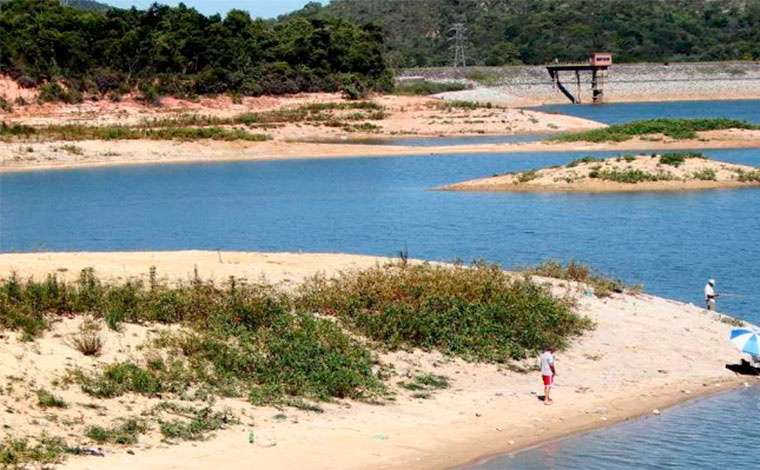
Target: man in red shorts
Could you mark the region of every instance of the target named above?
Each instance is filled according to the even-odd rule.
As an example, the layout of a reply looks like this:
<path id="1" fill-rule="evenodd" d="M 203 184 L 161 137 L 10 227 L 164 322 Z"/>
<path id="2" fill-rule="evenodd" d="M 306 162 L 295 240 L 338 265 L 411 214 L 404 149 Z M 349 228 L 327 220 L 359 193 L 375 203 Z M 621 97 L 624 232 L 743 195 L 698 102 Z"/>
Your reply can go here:
<path id="1" fill-rule="evenodd" d="M 554 377 L 557 375 L 555 367 L 555 360 L 553 355 L 554 349 L 552 346 L 546 348 L 540 358 L 540 365 L 544 388 L 544 405 L 551 405 L 553 402 L 550 396 L 551 389 L 553 385 Z"/>

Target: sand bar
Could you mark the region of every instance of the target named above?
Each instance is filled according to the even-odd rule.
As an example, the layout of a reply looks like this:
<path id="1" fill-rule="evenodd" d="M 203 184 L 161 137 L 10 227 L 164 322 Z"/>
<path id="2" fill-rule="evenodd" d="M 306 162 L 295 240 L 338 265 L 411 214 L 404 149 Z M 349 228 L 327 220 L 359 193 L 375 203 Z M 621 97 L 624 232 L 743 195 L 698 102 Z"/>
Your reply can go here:
<path id="1" fill-rule="evenodd" d="M 323 415 L 285 408 L 286 420 L 272 419 L 279 410 L 264 407 L 255 408 L 242 401 L 229 399 L 222 403 L 242 411 L 254 422 L 256 435 L 277 443 L 267 448 L 247 444 L 248 427 L 242 424 L 220 432 L 209 441 L 168 446 L 139 444 L 132 455 L 116 445 L 105 458 L 71 458 L 63 468 L 84 469 L 129 469 L 286 468 L 341 469 L 440 468 L 460 465 L 486 455 L 514 450 L 545 440 L 647 414 L 664 407 L 757 380 L 737 376 L 724 366 L 739 362 L 740 356 L 727 339 L 731 326 L 698 307 L 647 295 L 614 295 L 606 300 L 582 296 L 576 286 L 567 286 L 565 282 L 551 281 L 556 293 L 578 297 L 580 312 L 597 321 L 597 328 L 573 343 L 569 350 L 558 353 L 558 375 L 554 407 L 543 406 L 535 395 L 542 389 L 536 373 L 521 374 L 490 365 L 469 363 L 419 351 L 387 353 L 381 358 L 394 364 L 398 373 L 431 371 L 452 378 L 452 387 L 422 401 L 402 392 L 396 401 L 381 406 L 354 402 L 327 403 Z M 36 253 L 0 255 L 0 276 L 15 271 L 20 277 L 41 277 L 52 271 L 69 278 L 83 267 L 94 267 L 98 275 L 117 281 L 146 273 L 151 265 L 171 282 L 189 279 L 197 267 L 199 277 L 224 281 L 230 274 L 251 279 L 262 275 L 278 283 L 292 284 L 314 273 L 373 266 L 389 259 L 338 254 L 248 253 L 183 251 L 179 252 L 91 253 Z M 0 342 L 0 375 L 27 374 L 39 384 L 49 380 L 68 363 L 91 364 L 55 336 L 74 328 L 75 319 L 64 321 L 34 344 L 17 341 L 17 334 L 8 332 Z M 146 335 L 146 327 L 131 325 L 122 333 L 109 332 L 105 362 L 123 356 Z M 108 414 L 124 413 L 124 408 L 137 409 L 148 404 L 143 397 L 108 400 Z M 8 415 L 15 429 L 28 429 L 35 425 L 28 414 Z M 62 393 L 68 401 L 87 400 L 75 386 Z M 0 396 L 2 403 L 20 409 L 24 403 L 5 403 L 7 396 Z M 84 409 L 85 419 L 98 419 Z"/>
<path id="2" fill-rule="evenodd" d="M 671 152 L 670 157 L 687 156 L 671 164 L 663 163 L 663 155 L 632 155 L 600 159 L 590 157 L 573 161 L 567 165 L 510 173 L 441 186 L 436 190 L 490 192 L 575 192 L 592 193 L 615 192 L 678 191 L 760 187 L 760 168 L 711 160 L 694 151 L 680 154 Z M 640 181 L 625 181 L 621 179 L 626 176 L 630 178 L 640 177 Z"/>
<path id="3" fill-rule="evenodd" d="M 75 145 L 83 150 L 83 156 L 55 150 L 61 146 L 61 142 L 31 144 L 38 155 L 48 155 L 44 158 L 19 156 L 24 146 L 4 144 L 0 142 L 0 173 L 47 170 L 161 164 L 174 164 L 255 161 L 405 156 L 434 156 L 464 154 L 494 154 L 524 152 L 571 152 L 673 150 L 745 148 L 760 148 L 760 131 L 736 131 L 707 138 L 680 140 L 666 139 L 633 139 L 623 142 L 588 143 L 584 142 L 521 142 L 425 147 L 347 144 L 324 144 L 300 142 L 262 142 L 258 143 L 240 142 L 105 141 L 78 141 Z"/>

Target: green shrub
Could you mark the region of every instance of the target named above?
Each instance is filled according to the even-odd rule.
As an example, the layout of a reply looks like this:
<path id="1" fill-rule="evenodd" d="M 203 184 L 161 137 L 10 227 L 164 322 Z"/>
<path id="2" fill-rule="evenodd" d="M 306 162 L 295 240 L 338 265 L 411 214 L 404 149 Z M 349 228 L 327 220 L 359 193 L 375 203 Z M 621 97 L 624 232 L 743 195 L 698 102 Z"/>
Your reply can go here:
<path id="1" fill-rule="evenodd" d="M 97 425 L 91 425 L 85 428 L 85 436 L 100 444 L 106 443 L 127 445 L 132 444 L 137 444 L 140 435 L 148 431 L 148 425 L 143 419 L 134 418 L 120 419 L 117 424 L 107 428 Z"/>
<path id="2" fill-rule="evenodd" d="M 659 159 L 660 163 L 677 167 L 684 163 L 685 160 L 690 158 L 707 159 L 702 153 L 698 152 L 675 152 L 673 153 L 665 153 L 660 155 Z"/>
<path id="3" fill-rule="evenodd" d="M 440 82 L 416 81 L 414 82 L 404 82 L 396 84 L 392 92 L 394 95 L 430 95 L 447 92 L 460 91 L 464 90 L 468 88 L 467 84 L 456 82 Z"/>
<path id="4" fill-rule="evenodd" d="M 170 402 L 163 402 L 153 411 L 159 414 L 166 413 L 183 417 L 169 420 L 159 419 L 160 431 L 164 439 L 168 441 L 196 441 L 206 439 L 212 431 L 224 428 L 239 421 L 228 411 L 214 412 L 211 407 L 198 408 L 178 405 Z"/>
<path id="5" fill-rule="evenodd" d="M 48 468 L 51 466 L 61 464 L 65 456 L 69 449 L 61 438 L 53 437 L 44 434 L 38 439 L 36 443 L 30 443 L 29 438 L 15 438 L 7 434 L 0 443 L 0 468 L 11 470 L 19 470 L 28 468 L 31 465 L 41 468 Z"/>
<path id="6" fill-rule="evenodd" d="M 638 136 L 643 136 L 653 134 L 661 134 L 676 139 L 692 139 L 697 137 L 696 133 L 702 131 L 732 129 L 760 129 L 760 126 L 745 121 L 723 118 L 686 119 L 659 118 L 655 119 L 637 121 L 621 124 L 611 125 L 605 128 L 554 137 L 551 140 L 567 142 L 585 141 L 592 142 L 602 142 L 607 141 L 618 142 L 628 140 Z"/>
<path id="7" fill-rule="evenodd" d="M 736 179 L 740 182 L 760 182 L 760 170 L 753 170 L 735 169 L 734 171 L 736 174 Z"/>
<path id="8" fill-rule="evenodd" d="M 489 86 L 493 86 L 501 84 L 503 80 L 501 76 L 498 72 L 487 71 L 481 70 L 474 70 L 467 73 L 467 78 L 476 82 L 480 84 Z"/>
<path id="9" fill-rule="evenodd" d="M 570 168 L 578 166 L 580 164 L 591 163 L 604 161 L 604 159 L 590 156 L 587 156 L 576 159 L 575 159 L 570 162 L 565 167 Z"/>
<path id="10" fill-rule="evenodd" d="M 539 177 L 540 175 L 539 171 L 537 170 L 528 170 L 530 171 L 523 172 L 518 175 L 517 180 L 518 183 L 526 183 L 535 179 Z"/>
<path id="11" fill-rule="evenodd" d="M 649 173 L 639 169 L 628 168 L 624 169 L 619 169 L 615 168 L 610 170 L 595 170 L 593 177 L 590 172 L 589 177 L 622 183 L 633 184 L 644 182 L 669 181 L 674 179 L 674 176 L 668 172 Z"/>
<path id="12" fill-rule="evenodd" d="M 40 87 L 38 95 L 38 100 L 43 103 L 48 102 L 61 102 L 71 104 L 81 103 L 83 99 L 82 93 L 74 88 L 70 87 L 68 89 L 64 89 L 60 84 L 55 81 L 51 81 L 46 83 Z"/>
<path id="13" fill-rule="evenodd" d="M 565 265 L 559 262 L 552 260 L 546 260 L 535 265 L 519 267 L 515 269 L 532 276 L 540 276 L 579 282 L 589 285 L 593 290 L 595 295 L 599 297 L 606 297 L 613 293 L 637 292 L 641 290 L 641 286 L 629 286 L 619 279 L 611 278 L 595 271 L 587 266 L 572 260 Z"/>
<path id="14" fill-rule="evenodd" d="M 311 310 L 335 316 L 347 327 L 391 349 L 416 347 L 434 349 L 471 360 L 503 362 L 533 354 L 549 344 L 564 345 L 570 337 L 577 335 L 591 326 L 590 322 L 572 312 L 572 303 L 552 296 L 548 289 L 526 280 L 513 279 L 498 267 L 485 265 L 444 267 L 424 264 L 401 267 L 377 268 L 351 273 L 343 273 L 334 279 L 314 278 L 301 287 L 299 303 Z"/>
<path id="15" fill-rule="evenodd" d="M 38 399 L 38 405 L 43 408 L 67 408 L 68 404 L 62 399 L 43 389 L 38 389 L 36 392 Z"/>
<path id="16" fill-rule="evenodd" d="M 7 100 L 4 97 L 0 96 L 0 111 L 5 112 L 12 112 L 13 110 L 13 105 Z"/>
<path id="17" fill-rule="evenodd" d="M 692 176 L 694 179 L 708 181 L 713 181 L 717 180 L 717 175 L 716 170 L 710 168 L 706 168 L 699 171 L 692 172 Z"/>
<path id="18" fill-rule="evenodd" d="M 37 131 L 33 127 L 21 124 L 7 124 L 3 121 L 0 121 L 0 137 L 8 137 L 23 136 L 28 137 L 33 134 Z"/>

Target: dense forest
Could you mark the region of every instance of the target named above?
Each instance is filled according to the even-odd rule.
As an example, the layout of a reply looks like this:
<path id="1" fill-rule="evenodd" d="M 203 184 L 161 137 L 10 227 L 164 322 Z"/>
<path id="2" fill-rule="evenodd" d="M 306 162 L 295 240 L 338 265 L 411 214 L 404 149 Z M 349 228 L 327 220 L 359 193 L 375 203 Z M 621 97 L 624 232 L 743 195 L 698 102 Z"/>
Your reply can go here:
<path id="1" fill-rule="evenodd" d="M 304 18 L 296 17 L 280 21 L 253 20 L 246 11 L 232 10 L 224 17 L 219 15 L 205 16 L 181 4 L 177 7 L 154 5 L 145 10 L 112 9 L 105 11 L 90 11 L 61 6 L 57 0 L 11 0 L 3 3 L 0 15 L 0 72 L 11 76 L 23 86 L 42 86 L 40 99 L 79 101 L 84 93 L 115 98 L 138 87 L 147 100 L 160 94 L 187 96 L 201 94 L 230 93 L 253 95 L 342 89 L 354 95 L 368 89 L 386 89 L 392 86 L 392 72 L 385 61 L 383 40 L 380 30 L 370 25 L 358 27 L 339 19 Z"/>
<path id="2" fill-rule="evenodd" d="M 286 17 L 323 18 L 340 18 L 356 24 L 374 23 L 381 27 L 385 38 L 389 61 L 396 67 L 451 65 L 454 56 L 449 39 L 451 26 L 459 21 L 467 26 L 466 53 L 469 65 L 540 64 L 556 59 L 563 61 L 584 59 L 590 51 L 609 51 L 614 53 L 618 62 L 667 61 L 760 60 L 760 0 L 332 0 L 326 7 L 314 2 Z"/>

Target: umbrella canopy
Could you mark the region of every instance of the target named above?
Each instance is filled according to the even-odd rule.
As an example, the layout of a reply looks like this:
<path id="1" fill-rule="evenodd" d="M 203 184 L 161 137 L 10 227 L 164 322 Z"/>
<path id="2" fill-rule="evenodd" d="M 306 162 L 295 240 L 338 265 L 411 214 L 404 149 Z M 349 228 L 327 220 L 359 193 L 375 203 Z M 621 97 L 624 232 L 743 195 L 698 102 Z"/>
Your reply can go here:
<path id="1" fill-rule="evenodd" d="M 745 353 L 755 356 L 760 356 L 760 334 L 758 331 L 741 328 L 739 329 L 733 329 L 731 333 L 730 341 L 740 350 Z"/>

